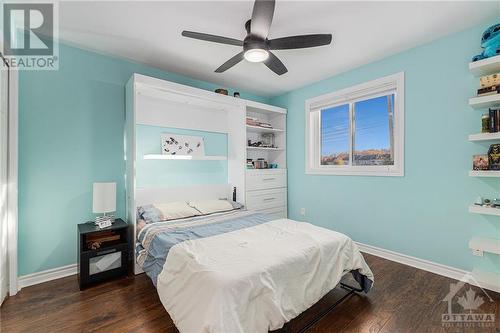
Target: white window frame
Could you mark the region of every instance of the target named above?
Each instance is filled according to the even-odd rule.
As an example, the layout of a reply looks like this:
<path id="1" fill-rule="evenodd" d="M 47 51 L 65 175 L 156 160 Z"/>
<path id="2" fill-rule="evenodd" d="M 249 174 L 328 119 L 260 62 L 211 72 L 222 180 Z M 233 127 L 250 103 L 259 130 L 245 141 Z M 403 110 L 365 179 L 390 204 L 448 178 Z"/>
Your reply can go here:
<path id="1" fill-rule="evenodd" d="M 305 174 L 331 175 L 387 176 L 404 176 L 404 71 L 354 86 L 306 100 L 305 105 Z M 394 93 L 393 119 L 394 153 L 394 165 L 386 166 L 365 166 L 345 165 L 321 165 L 320 161 L 321 155 L 321 144 L 320 140 L 321 132 L 321 110 L 348 103 L 383 96 L 389 93 Z M 354 123 L 352 106 L 349 111 L 351 125 Z M 350 127 L 351 138 L 348 145 L 353 143 L 353 126 Z"/>

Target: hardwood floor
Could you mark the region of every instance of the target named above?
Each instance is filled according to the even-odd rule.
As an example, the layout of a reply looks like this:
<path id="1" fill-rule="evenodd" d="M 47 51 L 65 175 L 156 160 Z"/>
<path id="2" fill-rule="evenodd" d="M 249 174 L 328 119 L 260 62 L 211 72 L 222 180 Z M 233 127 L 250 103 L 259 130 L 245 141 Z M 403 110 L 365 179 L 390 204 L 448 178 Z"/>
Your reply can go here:
<path id="1" fill-rule="evenodd" d="M 0 332 L 4 333 L 27 332 L 31 333 L 44 332 L 178 332 L 160 302 L 155 289 L 149 279 L 143 274 L 108 282 L 80 292 L 78 288 L 76 277 L 70 277 L 41 284 L 23 289 L 17 295 L 6 300 L 0 311 Z M 441 317 L 447 310 L 447 303 L 442 301 L 449 292 L 450 279 L 373 256 L 364 255 L 375 276 L 375 285 L 369 293 L 350 297 L 309 330 L 309 332 L 469 332 L 500 332 L 499 320 L 491 328 L 442 328 Z M 276 332 L 282 333 L 297 332 L 313 317 L 341 297 L 346 292 L 337 287 L 311 308 Z M 487 292 L 494 302 L 486 300 L 482 308 L 488 306 L 488 311 L 493 311 L 500 318 L 500 295 L 492 292 Z M 483 295 L 478 288 L 473 288 L 478 295 Z"/>

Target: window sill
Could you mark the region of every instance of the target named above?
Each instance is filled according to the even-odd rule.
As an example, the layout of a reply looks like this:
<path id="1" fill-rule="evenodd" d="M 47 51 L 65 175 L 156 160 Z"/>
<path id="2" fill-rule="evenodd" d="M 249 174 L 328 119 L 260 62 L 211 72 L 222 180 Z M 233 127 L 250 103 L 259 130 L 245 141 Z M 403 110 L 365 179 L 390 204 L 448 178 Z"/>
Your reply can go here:
<path id="1" fill-rule="evenodd" d="M 347 169 L 341 170 L 343 169 L 331 169 L 315 168 L 313 169 L 306 169 L 305 173 L 309 175 L 323 175 L 346 176 L 370 176 L 393 177 L 404 177 L 404 171 L 396 169 L 390 170 L 365 170 Z"/>

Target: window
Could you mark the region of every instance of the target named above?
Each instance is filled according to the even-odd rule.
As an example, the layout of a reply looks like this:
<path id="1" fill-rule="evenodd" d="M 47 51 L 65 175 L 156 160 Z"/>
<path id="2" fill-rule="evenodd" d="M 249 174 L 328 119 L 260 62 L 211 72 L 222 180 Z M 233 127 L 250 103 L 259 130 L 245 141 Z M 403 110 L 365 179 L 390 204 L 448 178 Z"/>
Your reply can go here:
<path id="1" fill-rule="evenodd" d="M 306 173 L 313 174 L 393 176 L 404 176 L 404 72 L 393 75 L 329 94 L 317 97 L 306 101 Z"/>

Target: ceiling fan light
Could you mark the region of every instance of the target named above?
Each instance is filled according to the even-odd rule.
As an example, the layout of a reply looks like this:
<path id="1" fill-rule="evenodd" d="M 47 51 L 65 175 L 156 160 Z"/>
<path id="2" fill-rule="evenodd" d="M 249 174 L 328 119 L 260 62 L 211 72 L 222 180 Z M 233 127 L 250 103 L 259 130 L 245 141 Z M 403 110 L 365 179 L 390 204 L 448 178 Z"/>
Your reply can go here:
<path id="1" fill-rule="evenodd" d="M 252 62 L 262 62 L 266 60 L 269 56 L 269 52 L 264 49 L 254 48 L 256 49 L 252 49 L 248 50 L 244 53 L 244 57 L 247 61 Z"/>

